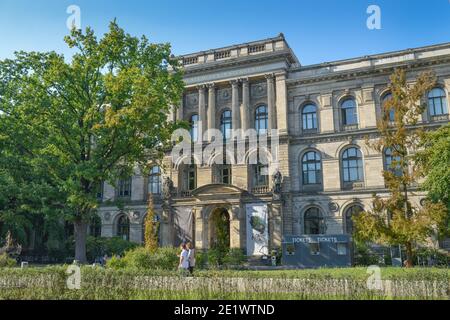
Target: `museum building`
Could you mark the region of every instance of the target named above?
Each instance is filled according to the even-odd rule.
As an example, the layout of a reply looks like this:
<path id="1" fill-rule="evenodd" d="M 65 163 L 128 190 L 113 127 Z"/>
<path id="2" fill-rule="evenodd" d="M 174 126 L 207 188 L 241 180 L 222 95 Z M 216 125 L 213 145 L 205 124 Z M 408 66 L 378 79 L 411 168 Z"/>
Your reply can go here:
<path id="1" fill-rule="evenodd" d="M 366 144 L 365 138 L 375 139 L 377 135 L 377 120 L 381 118 L 383 102 L 391 96 L 388 89 L 389 77 L 397 67 L 406 68 L 408 78 L 412 83 L 422 71 L 433 70 L 437 76 L 437 84 L 422 100 L 428 107 L 421 117 L 421 124 L 431 129 L 448 123 L 448 104 L 450 88 L 450 43 L 306 66 L 302 65 L 281 34 L 273 38 L 190 54 L 179 57 L 183 64 L 185 89 L 181 105 L 173 109 L 169 116 L 171 120 L 185 120 L 191 124 L 191 138 L 202 144 L 208 142 L 207 129 L 214 128 L 223 132 L 225 144 L 235 143 L 226 133 L 232 129 L 253 130 L 262 135 L 274 130 L 278 132 L 276 148 L 269 144 L 263 148 L 268 160 L 254 163 L 246 160 L 261 154 L 259 147 L 244 151 L 244 162 L 236 162 L 236 154 L 223 153 L 228 161 L 218 164 L 213 161 L 173 161 L 169 153 L 161 163 L 155 163 L 149 172 L 136 171 L 129 179 L 120 180 L 114 185 L 104 184 L 99 195 L 100 201 L 101 235 L 107 237 L 117 236 L 136 242 L 143 242 L 143 228 L 149 194 L 151 195 L 160 225 L 160 243 L 165 246 L 177 245 L 186 240 L 193 241 L 197 249 L 211 249 L 216 240 L 214 217 L 224 219 L 228 225 L 230 248 L 242 248 L 250 257 L 268 254 L 272 248 L 280 248 L 284 237 L 311 235 L 351 235 L 353 227 L 351 217 L 371 205 L 373 192 L 382 196 L 387 194 L 382 174 L 383 168 L 387 168 L 392 160 L 389 149 L 380 154 Z M 415 205 L 422 206 L 425 195 L 417 191 L 412 200 Z M 119 199 L 125 205 L 120 208 L 113 204 Z"/>

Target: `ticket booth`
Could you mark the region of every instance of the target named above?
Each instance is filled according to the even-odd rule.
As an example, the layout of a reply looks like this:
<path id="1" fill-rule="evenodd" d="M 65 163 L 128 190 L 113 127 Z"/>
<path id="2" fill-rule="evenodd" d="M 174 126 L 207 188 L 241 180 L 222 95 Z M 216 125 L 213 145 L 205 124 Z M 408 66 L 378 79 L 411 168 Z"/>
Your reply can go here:
<path id="1" fill-rule="evenodd" d="M 302 268 L 333 267 L 351 267 L 351 239 L 349 235 L 339 234 L 341 235 L 317 235 L 285 236 L 283 237 L 282 248 L 282 261 L 283 265 L 294 266 Z"/>

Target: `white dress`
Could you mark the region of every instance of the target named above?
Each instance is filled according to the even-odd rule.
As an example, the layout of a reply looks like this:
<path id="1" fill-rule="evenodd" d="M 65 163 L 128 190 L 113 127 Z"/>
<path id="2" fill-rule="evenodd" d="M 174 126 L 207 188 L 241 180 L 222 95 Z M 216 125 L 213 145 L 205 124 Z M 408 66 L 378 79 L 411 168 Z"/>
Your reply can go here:
<path id="1" fill-rule="evenodd" d="M 182 259 L 181 267 L 184 269 L 188 269 L 189 268 L 188 251 L 184 249 L 183 249 L 181 253 Z"/>

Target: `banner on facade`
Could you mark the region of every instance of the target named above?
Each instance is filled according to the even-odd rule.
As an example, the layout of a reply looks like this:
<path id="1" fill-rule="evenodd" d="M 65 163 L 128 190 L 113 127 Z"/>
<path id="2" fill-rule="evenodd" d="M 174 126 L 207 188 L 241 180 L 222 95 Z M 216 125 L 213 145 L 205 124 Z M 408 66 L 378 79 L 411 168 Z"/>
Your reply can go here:
<path id="1" fill-rule="evenodd" d="M 255 256 L 268 255 L 269 234 L 268 231 L 268 212 L 266 204 L 246 204 L 247 248 L 247 256 Z"/>

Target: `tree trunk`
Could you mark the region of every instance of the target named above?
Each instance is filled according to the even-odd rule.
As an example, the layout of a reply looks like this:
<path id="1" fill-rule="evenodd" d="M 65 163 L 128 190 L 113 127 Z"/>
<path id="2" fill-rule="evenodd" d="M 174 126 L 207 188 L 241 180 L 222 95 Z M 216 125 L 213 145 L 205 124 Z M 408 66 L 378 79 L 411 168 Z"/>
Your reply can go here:
<path id="1" fill-rule="evenodd" d="M 413 257 L 412 246 L 411 242 L 407 242 L 409 243 L 406 243 L 406 263 L 405 267 L 408 268 L 412 268 L 413 266 Z"/>
<path id="2" fill-rule="evenodd" d="M 81 220 L 77 220 L 75 221 L 74 222 L 74 226 L 75 248 L 75 260 L 76 260 L 80 263 L 85 263 L 87 262 L 86 255 L 86 251 L 87 229 L 88 225 L 85 221 Z"/>

